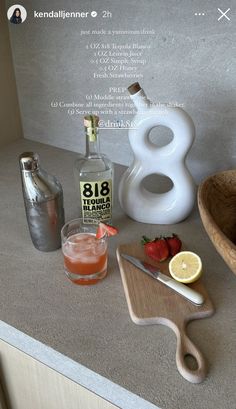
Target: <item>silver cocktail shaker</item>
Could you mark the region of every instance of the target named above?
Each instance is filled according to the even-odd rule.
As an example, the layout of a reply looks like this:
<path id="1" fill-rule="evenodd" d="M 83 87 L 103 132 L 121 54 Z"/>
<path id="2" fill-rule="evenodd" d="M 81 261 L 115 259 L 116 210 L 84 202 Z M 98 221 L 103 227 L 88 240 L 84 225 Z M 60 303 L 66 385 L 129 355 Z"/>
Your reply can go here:
<path id="1" fill-rule="evenodd" d="M 25 152 L 20 155 L 19 159 L 21 172 L 22 186 L 25 207 L 27 220 L 32 241 L 35 247 L 39 250 L 47 252 L 60 248 L 61 244 L 60 232 L 64 222 L 63 192 L 60 184 L 55 177 L 48 174 L 40 167 L 38 154 L 31 152 Z"/>

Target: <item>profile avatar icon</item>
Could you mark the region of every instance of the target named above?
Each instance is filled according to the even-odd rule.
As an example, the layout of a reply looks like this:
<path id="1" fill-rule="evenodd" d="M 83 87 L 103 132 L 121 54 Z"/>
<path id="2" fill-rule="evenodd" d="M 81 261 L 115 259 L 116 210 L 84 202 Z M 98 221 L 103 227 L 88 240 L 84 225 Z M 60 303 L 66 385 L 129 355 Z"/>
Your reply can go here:
<path id="1" fill-rule="evenodd" d="M 26 9 L 22 6 L 18 4 L 15 4 L 8 9 L 7 14 L 8 19 L 11 23 L 15 24 L 19 24 L 24 22 L 27 16 L 27 14 Z"/>
<path id="2" fill-rule="evenodd" d="M 18 24 L 22 23 L 21 12 L 19 8 L 16 8 L 13 13 L 10 19 L 10 22 L 14 24 Z"/>

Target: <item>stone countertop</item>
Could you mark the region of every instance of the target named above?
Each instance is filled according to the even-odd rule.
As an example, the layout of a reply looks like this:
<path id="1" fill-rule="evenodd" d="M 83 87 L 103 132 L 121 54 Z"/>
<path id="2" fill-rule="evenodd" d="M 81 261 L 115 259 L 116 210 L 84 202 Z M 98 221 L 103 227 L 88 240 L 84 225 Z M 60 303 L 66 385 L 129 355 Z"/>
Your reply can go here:
<path id="1" fill-rule="evenodd" d="M 123 409 L 160 407 L 174 409 L 179 408 L 211 409 L 235 407 L 236 395 L 235 385 L 236 371 L 234 360 L 236 349 L 236 278 L 216 252 L 202 226 L 197 209 L 183 222 L 173 226 L 147 225 L 135 222 L 124 215 L 118 204 L 116 191 L 113 223 L 120 229 L 120 234 L 109 241 L 109 274 L 100 284 L 90 287 L 73 285 L 64 275 L 62 254 L 60 250 L 50 253 L 39 252 L 32 245 L 27 226 L 23 202 L 18 161 L 18 155 L 25 150 L 36 150 L 40 155 L 42 167 L 50 173 L 56 175 L 62 184 L 65 198 L 66 220 L 78 217 L 78 202 L 74 185 L 73 164 L 77 154 L 27 140 L 19 140 L 2 149 L 0 155 L 0 190 L 1 194 L 0 209 L 1 214 L 0 247 L 1 264 L 0 277 L 0 338 L 16 346 L 74 380 L 87 387 Z M 194 321 L 188 325 L 188 334 L 207 359 L 209 370 L 208 378 L 199 385 L 192 384 L 183 379 L 177 370 L 175 360 L 176 341 L 174 332 L 163 325 L 137 326 L 130 319 L 116 258 L 115 251 L 118 244 L 136 240 L 144 233 L 151 236 L 173 232 L 179 234 L 191 249 L 199 254 L 203 260 L 204 270 L 203 281 L 212 299 L 216 309 L 215 315 L 210 318 Z M 123 166 L 116 166 L 116 184 L 124 170 Z"/>

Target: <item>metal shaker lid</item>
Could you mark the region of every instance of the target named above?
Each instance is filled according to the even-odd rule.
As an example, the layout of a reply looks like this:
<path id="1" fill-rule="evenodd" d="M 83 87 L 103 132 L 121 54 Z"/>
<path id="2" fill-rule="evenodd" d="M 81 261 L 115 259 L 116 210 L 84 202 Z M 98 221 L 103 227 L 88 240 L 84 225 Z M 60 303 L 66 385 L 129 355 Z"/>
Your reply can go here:
<path id="1" fill-rule="evenodd" d="M 136 94 L 138 92 L 142 89 L 139 83 L 138 82 L 134 82 L 136 83 L 131 84 L 128 88 L 129 93 L 132 95 Z"/>
<path id="2" fill-rule="evenodd" d="M 20 166 L 21 170 L 28 171 L 32 171 L 38 169 L 39 165 L 39 157 L 37 153 L 31 152 L 23 152 L 19 157 Z"/>

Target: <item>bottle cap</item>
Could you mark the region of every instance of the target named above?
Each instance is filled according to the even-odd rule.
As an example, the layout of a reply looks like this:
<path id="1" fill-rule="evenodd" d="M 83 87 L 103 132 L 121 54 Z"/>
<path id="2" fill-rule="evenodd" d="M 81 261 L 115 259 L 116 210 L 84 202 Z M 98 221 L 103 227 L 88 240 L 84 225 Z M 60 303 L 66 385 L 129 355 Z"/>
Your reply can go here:
<path id="1" fill-rule="evenodd" d="M 38 169 L 39 165 L 39 157 L 37 153 L 31 152 L 23 152 L 19 157 L 20 166 L 21 170 L 30 171 L 32 171 Z"/>
<path id="2" fill-rule="evenodd" d="M 131 84 L 128 88 L 129 93 L 132 95 L 133 95 L 140 91 L 141 89 L 141 87 L 139 83 L 138 82 L 134 82 L 136 83 Z"/>
<path id="3" fill-rule="evenodd" d="M 87 128 L 94 128 L 98 127 L 99 121 L 99 117 L 95 115 L 86 115 L 84 118 L 84 126 Z"/>

